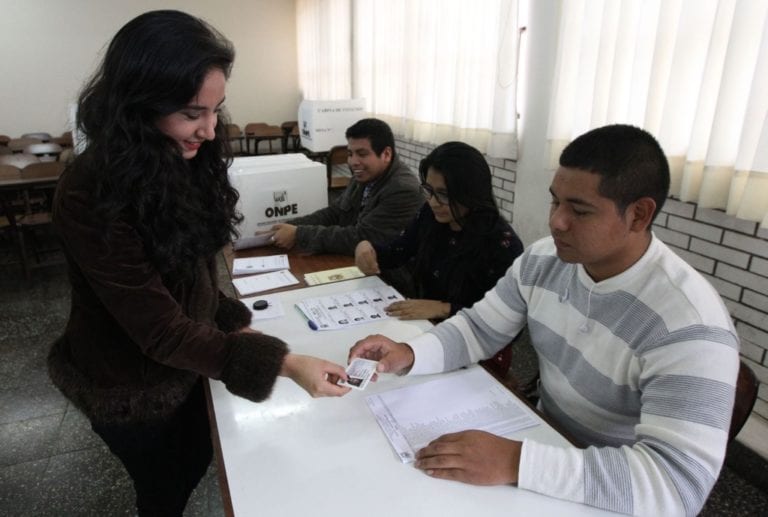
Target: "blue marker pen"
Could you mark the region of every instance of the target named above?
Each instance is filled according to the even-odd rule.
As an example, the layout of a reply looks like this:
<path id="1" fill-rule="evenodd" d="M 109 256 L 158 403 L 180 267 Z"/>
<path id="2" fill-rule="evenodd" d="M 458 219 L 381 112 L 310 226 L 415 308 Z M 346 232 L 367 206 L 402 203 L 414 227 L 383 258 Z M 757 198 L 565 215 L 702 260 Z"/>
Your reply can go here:
<path id="1" fill-rule="evenodd" d="M 310 329 L 314 331 L 317 331 L 319 327 L 318 326 L 313 320 L 309 319 L 305 313 L 297 306 L 295 307 L 301 315 L 307 319 L 307 323 Z"/>

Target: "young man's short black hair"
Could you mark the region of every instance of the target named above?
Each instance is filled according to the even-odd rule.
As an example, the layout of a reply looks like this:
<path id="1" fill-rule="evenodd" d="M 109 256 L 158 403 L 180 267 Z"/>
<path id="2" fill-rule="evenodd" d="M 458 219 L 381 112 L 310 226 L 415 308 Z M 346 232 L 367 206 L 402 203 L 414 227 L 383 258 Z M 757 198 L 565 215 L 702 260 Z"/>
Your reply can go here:
<path id="1" fill-rule="evenodd" d="M 391 147 L 393 158 L 395 154 L 395 146 L 393 133 L 389 125 L 385 122 L 381 120 L 373 118 L 367 118 L 359 121 L 348 128 L 345 135 L 347 139 L 352 138 L 356 139 L 367 138 L 370 142 L 372 149 L 379 157 L 386 147 Z"/>
<path id="2" fill-rule="evenodd" d="M 630 125 L 616 124 L 594 129 L 576 138 L 562 152 L 560 158 L 560 166 L 585 170 L 602 176 L 598 193 L 615 202 L 622 215 L 629 204 L 643 197 L 651 197 L 656 203 L 656 210 L 653 215 L 653 220 L 658 215 L 668 195 L 670 183 L 669 165 L 663 150 L 655 138 L 645 130 Z"/>

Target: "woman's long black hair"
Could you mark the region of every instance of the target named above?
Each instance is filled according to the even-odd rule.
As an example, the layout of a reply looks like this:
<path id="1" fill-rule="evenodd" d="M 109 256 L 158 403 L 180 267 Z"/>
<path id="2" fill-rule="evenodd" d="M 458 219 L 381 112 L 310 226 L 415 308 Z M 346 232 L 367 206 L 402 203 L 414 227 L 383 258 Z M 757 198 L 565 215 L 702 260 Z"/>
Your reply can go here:
<path id="1" fill-rule="evenodd" d="M 115 221 L 124 219 L 136 229 L 142 238 L 151 261 L 162 274 L 186 276 L 192 272 L 199 258 L 211 257 L 236 234 L 235 226 L 241 219 L 235 208 L 238 195 L 228 181 L 227 170 L 232 158 L 225 134 L 227 120 L 219 115 L 215 140 L 204 142 L 193 159 L 185 160 L 177 144 L 157 128 L 157 119 L 183 109 L 197 94 L 210 70 L 220 70 L 229 78 L 235 52 L 230 42 L 204 21 L 178 11 L 164 10 L 144 13 L 123 26 L 110 43 L 102 63 L 81 93 L 78 102 L 77 125 L 86 140 L 86 148 L 73 164 L 74 169 L 84 167 L 93 179 L 94 209 L 106 232 Z"/>
<path id="2" fill-rule="evenodd" d="M 479 151 L 466 143 L 453 141 L 439 145 L 420 162 L 419 175 L 422 183 L 426 183 L 427 173 L 432 169 L 444 178 L 452 215 L 462 229 L 460 237 L 462 241 L 457 259 L 451 270 L 448 286 L 449 294 L 452 299 L 460 299 L 466 283 L 472 279 L 470 273 L 475 272 L 488 260 L 483 253 L 487 248 L 488 240 L 500 238 L 498 230 L 501 217 L 493 193 L 491 172 L 488 163 Z M 420 242 L 414 266 L 414 278 L 425 278 L 432 273 L 428 270 L 432 260 L 435 240 L 450 232 L 447 226 L 434 220 L 434 224 L 427 225 L 421 229 Z M 459 212 L 457 205 L 467 208 L 467 212 L 463 217 Z"/>

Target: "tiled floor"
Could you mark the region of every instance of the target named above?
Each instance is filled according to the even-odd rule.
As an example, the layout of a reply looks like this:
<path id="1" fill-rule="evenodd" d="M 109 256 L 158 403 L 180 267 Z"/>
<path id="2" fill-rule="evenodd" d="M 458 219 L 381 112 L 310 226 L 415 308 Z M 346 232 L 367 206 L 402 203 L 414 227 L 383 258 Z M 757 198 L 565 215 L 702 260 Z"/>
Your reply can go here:
<path id="1" fill-rule="evenodd" d="M 4 255 L 1 248 L 8 245 L 0 240 L 0 516 L 135 516 L 132 485 L 122 467 L 90 429 L 88 421 L 62 397 L 47 377 L 45 363 L 48 346 L 65 325 L 68 309 L 68 285 L 63 265 L 34 270 L 31 282 L 25 282 L 17 265 L 4 265 L 1 260 L 8 257 L 8 249 Z M 726 465 L 702 515 L 709 516 L 768 515 L 768 462 L 736 442 L 729 451 Z M 223 510 L 213 464 L 188 504 L 186 516 L 222 516 Z M 261 515 L 279 515 L 279 509 L 260 509 Z"/>

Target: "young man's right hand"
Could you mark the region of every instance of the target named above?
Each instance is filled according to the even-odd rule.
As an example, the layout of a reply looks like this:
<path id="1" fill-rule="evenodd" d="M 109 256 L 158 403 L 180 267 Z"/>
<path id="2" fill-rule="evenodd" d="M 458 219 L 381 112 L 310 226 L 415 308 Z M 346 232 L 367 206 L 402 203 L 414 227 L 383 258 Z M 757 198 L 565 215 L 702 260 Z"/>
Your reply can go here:
<path id="1" fill-rule="evenodd" d="M 378 361 L 377 372 L 382 373 L 393 373 L 402 374 L 407 372 L 413 364 L 414 360 L 414 353 L 410 346 L 405 343 L 399 343 L 392 340 L 381 335 L 371 335 L 359 341 L 350 349 L 348 362 L 355 358 L 363 358 Z"/>

